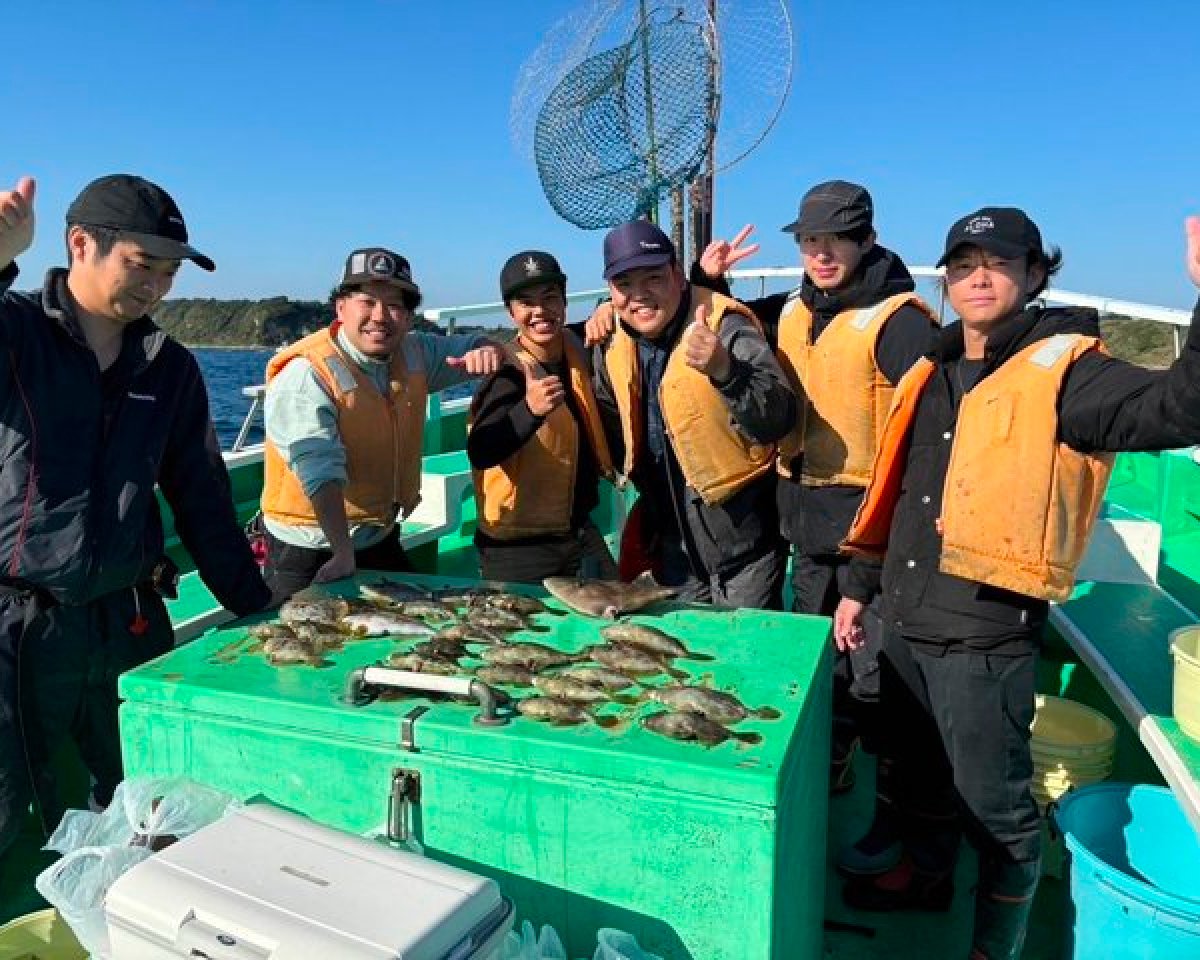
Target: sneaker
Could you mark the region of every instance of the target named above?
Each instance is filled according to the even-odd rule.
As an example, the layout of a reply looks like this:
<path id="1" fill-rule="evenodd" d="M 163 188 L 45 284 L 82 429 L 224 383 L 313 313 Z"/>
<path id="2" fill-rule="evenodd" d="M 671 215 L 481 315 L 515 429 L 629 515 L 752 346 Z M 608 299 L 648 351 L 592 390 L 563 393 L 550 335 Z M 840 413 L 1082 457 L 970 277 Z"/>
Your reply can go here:
<path id="1" fill-rule="evenodd" d="M 852 877 L 859 876 L 878 876 L 889 872 L 899 865 L 904 853 L 903 844 L 890 818 L 876 815 L 867 833 L 854 844 L 844 849 L 837 858 L 836 867 L 844 875 Z"/>
<path id="2" fill-rule="evenodd" d="M 904 858 L 899 865 L 887 873 L 874 877 L 856 877 L 847 881 L 843 888 L 843 901 L 853 909 L 871 912 L 887 912 L 901 910 L 944 912 L 950 909 L 953 898 L 953 882 L 951 874 L 934 875 L 917 872 L 910 859 Z"/>

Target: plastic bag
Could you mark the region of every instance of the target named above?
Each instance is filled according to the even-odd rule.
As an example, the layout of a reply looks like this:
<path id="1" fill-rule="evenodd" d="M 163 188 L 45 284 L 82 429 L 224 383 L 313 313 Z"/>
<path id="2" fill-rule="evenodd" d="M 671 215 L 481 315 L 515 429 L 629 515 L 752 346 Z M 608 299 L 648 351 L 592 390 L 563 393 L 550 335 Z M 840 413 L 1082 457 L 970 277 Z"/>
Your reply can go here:
<path id="1" fill-rule="evenodd" d="M 493 960 L 567 960 L 566 951 L 556 931 L 548 925 L 543 925 L 539 933 L 535 933 L 533 925 L 528 921 L 524 921 L 521 926 L 521 933 L 509 932 L 497 953 L 493 955 Z"/>
<path id="2" fill-rule="evenodd" d="M 117 787 L 111 805 L 102 813 L 74 810 L 67 813 L 45 847 L 64 856 L 41 873 L 34 882 L 38 891 L 63 917 L 82 946 L 95 957 L 107 958 L 110 953 L 103 902 L 112 883 L 133 867 L 176 840 L 209 825 L 240 804 L 227 795 L 184 778 L 130 778 Z"/>
<path id="3" fill-rule="evenodd" d="M 131 844 L 161 849 L 177 838 L 188 835 L 220 818 L 229 810 L 239 806 L 230 796 L 186 778 L 131 778 L 119 784 L 107 809 L 99 814 L 81 810 L 68 811 L 44 848 L 65 854 L 81 848 Z"/>
<path id="4" fill-rule="evenodd" d="M 602 928 L 597 932 L 598 945 L 592 960 L 663 960 L 660 956 L 648 953 L 642 950 L 637 941 L 631 934 L 610 928 Z"/>

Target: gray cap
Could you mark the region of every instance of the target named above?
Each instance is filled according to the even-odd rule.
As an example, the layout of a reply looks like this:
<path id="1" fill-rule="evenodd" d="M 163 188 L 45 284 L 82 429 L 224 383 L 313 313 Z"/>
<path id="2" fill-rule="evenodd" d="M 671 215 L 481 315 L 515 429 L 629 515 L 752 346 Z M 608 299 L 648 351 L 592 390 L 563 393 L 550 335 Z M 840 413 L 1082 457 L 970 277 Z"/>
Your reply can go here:
<path id="1" fill-rule="evenodd" d="M 872 228 L 874 207 L 872 197 L 865 187 L 845 181 L 836 180 L 822 183 L 813 187 L 802 198 L 797 219 L 781 229 L 798 236 L 849 233 Z"/>

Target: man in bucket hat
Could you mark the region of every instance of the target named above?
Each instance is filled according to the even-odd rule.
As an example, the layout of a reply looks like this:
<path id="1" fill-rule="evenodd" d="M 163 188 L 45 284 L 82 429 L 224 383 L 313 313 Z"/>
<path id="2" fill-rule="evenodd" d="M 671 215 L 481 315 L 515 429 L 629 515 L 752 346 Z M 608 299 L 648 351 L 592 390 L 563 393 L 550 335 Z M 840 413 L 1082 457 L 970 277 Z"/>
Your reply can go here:
<path id="1" fill-rule="evenodd" d="M 1046 308 L 1036 301 L 1061 263 L 1059 252 L 1045 249 L 1039 228 L 1022 210 L 1009 207 L 985 207 L 962 218 L 949 229 L 942 258 L 948 299 L 961 321 L 944 329 L 936 346 L 901 381 L 886 423 L 870 486 L 844 546 L 849 552 L 883 558 L 881 704 L 893 759 L 893 815 L 904 839 L 904 858 L 883 876 L 852 879 L 843 890 L 847 903 L 862 910 L 948 909 L 952 895 L 952 874 L 962 828 L 980 852 L 971 960 L 1016 960 L 1020 955 L 1039 873 L 1040 824 L 1031 790 L 1032 764 L 1029 741 L 1037 650 L 1050 602 L 1067 599 L 1099 509 L 1115 451 L 1175 448 L 1200 442 L 1200 303 L 1181 355 L 1167 371 L 1148 371 L 1105 353 L 1095 310 Z M 861 644 L 863 602 L 846 598 L 834 617 L 839 645 Z M 1200 287 L 1200 218 L 1188 219 L 1187 269 Z"/>
<path id="2" fill-rule="evenodd" d="M 359 568 L 395 571 L 411 569 L 398 537 L 398 521 L 415 509 L 420 497 L 422 444 L 427 396 L 497 369 L 505 356 L 499 347 L 478 334 L 447 336 L 410 332 L 421 295 L 406 258 L 381 246 L 356 249 L 347 258 L 341 281 L 332 294 L 334 323 L 278 352 L 268 364 L 265 409 L 266 438 L 262 510 L 267 546 L 266 579 L 278 601 L 313 583 L 349 577 Z"/>
<path id="3" fill-rule="evenodd" d="M 0 196 L 0 335 L 6 361 L 0 370 L 0 613 L 0 868 L 32 797 L 46 829 L 52 828 L 61 811 L 48 760 L 65 739 L 72 738 L 95 783 L 92 802 L 103 807 L 123 775 L 117 728 L 117 675 L 171 648 L 173 631 L 160 594 L 173 595 L 175 571 L 166 556 L 155 485 L 171 506 L 177 532 L 204 580 L 221 604 L 240 616 L 263 608 L 270 599 L 233 509 L 229 480 L 219 449 L 199 368 L 192 354 L 157 328 L 149 316 L 169 290 L 183 259 L 213 271 L 214 262 L 191 245 L 181 210 L 163 188 L 135 175 L 117 174 L 91 182 L 69 207 L 65 235 L 69 267 L 50 270 L 39 293 L 10 292 L 18 271 L 14 260 L 33 243 L 35 184 L 28 177 Z"/>

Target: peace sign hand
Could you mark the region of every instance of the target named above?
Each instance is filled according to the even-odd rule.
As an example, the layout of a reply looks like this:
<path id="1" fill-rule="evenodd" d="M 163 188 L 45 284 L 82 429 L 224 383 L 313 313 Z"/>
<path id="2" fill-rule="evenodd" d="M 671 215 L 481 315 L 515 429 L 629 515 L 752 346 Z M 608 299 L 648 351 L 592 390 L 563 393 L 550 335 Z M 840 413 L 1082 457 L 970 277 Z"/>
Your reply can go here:
<path id="1" fill-rule="evenodd" d="M 716 240 L 709 244 L 699 261 L 701 269 L 709 278 L 716 279 L 723 276 L 736 264 L 758 252 L 761 244 L 756 243 L 742 247 L 754 229 L 753 225 L 748 224 L 730 241 Z"/>
<path id="2" fill-rule="evenodd" d="M 0 191 L 0 269 L 7 266 L 32 245 L 35 225 L 34 202 L 36 187 L 35 181 L 29 177 L 22 177 L 13 191 Z"/>

